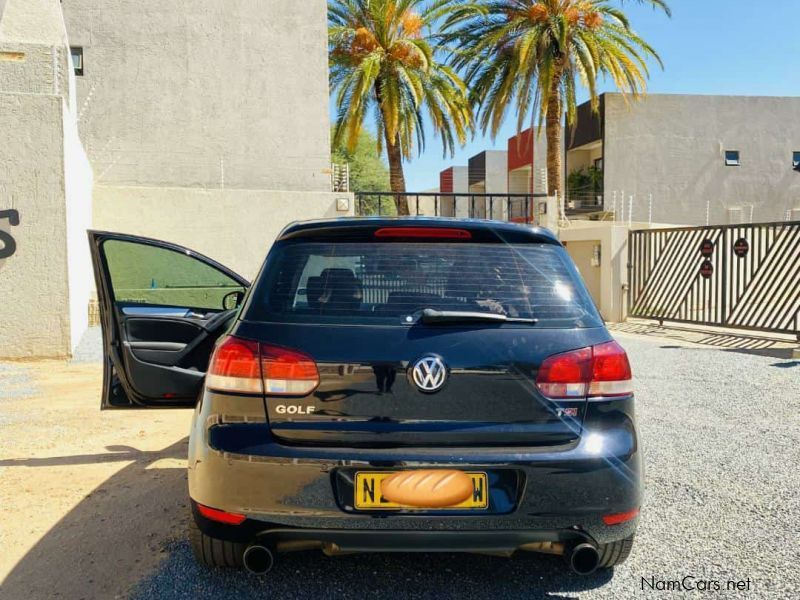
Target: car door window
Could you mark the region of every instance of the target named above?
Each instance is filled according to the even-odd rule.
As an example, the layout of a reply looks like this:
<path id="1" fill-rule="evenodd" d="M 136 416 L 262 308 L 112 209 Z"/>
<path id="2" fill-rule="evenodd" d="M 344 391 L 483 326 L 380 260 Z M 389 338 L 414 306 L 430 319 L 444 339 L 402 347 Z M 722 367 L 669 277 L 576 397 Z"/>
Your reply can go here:
<path id="1" fill-rule="evenodd" d="M 223 297 L 235 291 L 245 291 L 241 283 L 219 270 L 185 253 L 150 245 L 117 240 L 107 240 L 102 245 L 116 303 L 125 303 L 219 310 L 223 308 Z"/>

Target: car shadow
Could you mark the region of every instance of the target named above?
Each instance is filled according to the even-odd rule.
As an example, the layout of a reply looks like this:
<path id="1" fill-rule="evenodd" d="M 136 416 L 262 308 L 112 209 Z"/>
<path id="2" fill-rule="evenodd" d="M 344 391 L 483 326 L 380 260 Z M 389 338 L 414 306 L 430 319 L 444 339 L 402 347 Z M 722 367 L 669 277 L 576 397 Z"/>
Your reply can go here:
<path id="1" fill-rule="evenodd" d="M 356 554 L 326 558 L 320 551 L 280 554 L 275 569 L 266 577 L 256 577 L 243 572 L 206 569 L 194 561 L 186 536 L 189 515 L 185 468 L 158 468 L 167 459 L 185 459 L 188 444 L 186 438 L 160 451 L 148 452 L 125 446 L 109 446 L 105 454 L 6 460 L 0 461 L 0 468 L 31 468 L 91 464 L 122 461 L 131 462 L 94 490 L 58 522 L 25 555 L 2 583 L 3 598 L 122 598 L 131 589 L 134 598 L 195 599 L 207 598 L 244 600 L 267 597 L 360 597 L 390 594 L 398 598 L 485 598 L 489 596 L 515 598 L 573 598 L 572 594 L 601 587 L 613 579 L 612 571 L 600 571 L 584 578 L 570 572 L 560 557 L 521 552 L 512 558 L 463 554 Z"/>
<path id="2" fill-rule="evenodd" d="M 54 525 L 25 555 L 11 570 L 0 586 L 2 598 L 115 598 L 132 588 L 149 569 L 154 569 L 166 555 L 166 540 L 183 535 L 189 514 L 185 467 L 161 468 L 155 463 L 169 459 L 184 460 L 187 454 L 187 438 L 158 451 L 142 451 L 124 446 L 110 446 L 105 454 L 5 460 L 0 461 L 0 468 L 30 468 L 94 464 L 106 462 L 131 462 L 96 488 Z M 66 479 L 61 485 L 70 485 Z"/>

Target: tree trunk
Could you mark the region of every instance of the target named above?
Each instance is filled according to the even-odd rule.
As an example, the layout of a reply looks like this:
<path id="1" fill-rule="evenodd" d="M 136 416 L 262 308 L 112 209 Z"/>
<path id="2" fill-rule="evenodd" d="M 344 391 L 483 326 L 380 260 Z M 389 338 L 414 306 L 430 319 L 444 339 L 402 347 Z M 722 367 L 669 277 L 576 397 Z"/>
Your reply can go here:
<path id="1" fill-rule="evenodd" d="M 546 123 L 547 153 L 547 168 L 548 196 L 563 196 L 562 183 L 562 155 L 563 147 L 562 143 L 563 133 L 563 105 L 560 93 L 560 83 L 561 77 L 560 74 L 554 77 L 547 106 Z"/>
<path id="2" fill-rule="evenodd" d="M 402 152 L 399 144 L 399 140 L 390 140 L 388 133 L 386 135 L 386 143 L 390 173 L 390 183 L 391 191 L 397 194 L 404 194 L 406 190 L 403 167 L 403 161 Z M 410 214 L 406 196 L 396 195 L 394 201 L 398 215 L 402 216 Z"/>

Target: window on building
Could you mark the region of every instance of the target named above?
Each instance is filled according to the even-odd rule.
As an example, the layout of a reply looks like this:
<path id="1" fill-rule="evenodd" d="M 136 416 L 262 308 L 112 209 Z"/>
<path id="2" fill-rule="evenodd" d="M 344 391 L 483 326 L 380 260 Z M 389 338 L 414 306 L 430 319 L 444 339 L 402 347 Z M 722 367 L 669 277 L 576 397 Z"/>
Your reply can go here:
<path id="1" fill-rule="evenodd" d="M 800 170 L 800 151 L 797 151 L 793 152 L 793 168 L 796 170 Z"/>
<path id="2" fill-rule="evenodd" d="M 84 72 L 83 51 L 83 47 L 71 47 L 70 49 L 74 70 L 75 76 L 83 76 Z"/>
<path id="3" fill-rule="evenodd" d="M 736 150 L 729 150 L 725 152 L 725 162 L 726 166 L 740 166 L 740 152 Z"/>

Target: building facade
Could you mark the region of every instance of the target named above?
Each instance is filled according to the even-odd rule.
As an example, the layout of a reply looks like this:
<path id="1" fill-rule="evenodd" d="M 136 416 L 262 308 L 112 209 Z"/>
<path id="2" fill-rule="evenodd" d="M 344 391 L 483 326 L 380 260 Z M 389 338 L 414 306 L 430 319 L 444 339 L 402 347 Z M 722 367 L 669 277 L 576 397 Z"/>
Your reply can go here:
<path id="1" fill-rule="evenodd" d="M 95 174 L 95 226 L 172 241 L 202 251 L 250 278 L 254 276 L 273 239 L 289 221 L 352 213 L 354 204 L 348 194 L 332 193 L 328 96 L 327 9 L 326 1 L 256 0 L 168 0 L 144 3 L 134 0 L 64 0 L 62 6 L 76 71 L 80 133 Z"/>
<path id="2" fill-rule="evenodd" d="M 800 219 L 800 98 L 675 95 L 650 94 L 637 102 L 617 94 L 605 94 L 600 98 L 599 113 L 593 114 L 587 103 L 579 107 L 577 127 L 566 135 L 567 200 L 585 201 L 586 194 L 599 193 L 605 208 L 624 220 L 692 225 L 785 221 Z M 593 188 L 591 177 L 578 177 L 582 173 L 589 174 L 590 169 L 601 173 L 600 188 Z M 579 189 L 570 191 L 570 183 L 578 180 L 584 185 Z"/>
<path id="3" fill-rule="evenodd" d="M 130 0 L 0 0 L 0 276 L 0 321 L 15 327 L 0 327 L 0 358 L 69 356 L 85 331 L 94 284 L 85 231 L 91 227 L 172 241 L 212 257 L 249 279 L 254 276 L 278 233 L 291 221 L 353 214 L 352 195 L 331 192 L 327 46 L 327 3 L 323 0 L 237 0 L 233 3 L 213 0 L 145 2 Z"/>

